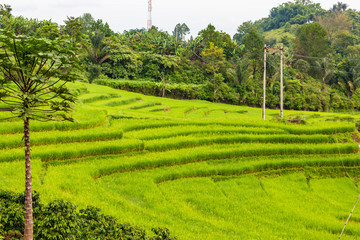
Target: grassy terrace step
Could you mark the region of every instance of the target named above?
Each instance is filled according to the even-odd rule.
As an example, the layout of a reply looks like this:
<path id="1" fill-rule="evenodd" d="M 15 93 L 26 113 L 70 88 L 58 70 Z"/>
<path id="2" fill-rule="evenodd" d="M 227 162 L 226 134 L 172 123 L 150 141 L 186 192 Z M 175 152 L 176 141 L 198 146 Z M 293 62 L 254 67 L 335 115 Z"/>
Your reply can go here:
<path id="1" fill-rule="evenodd" d="M 128 105 L 136 102 L 142 100 L 141 98 L 128 98 L 130 99 L 126 99 L 117 101 L 112 101 L 104 103 L 104 106 L 112 107 L 116 107 L 121 106 Z"/>
<path id="2" fill-rule="evenodd" d="M 333 134 L 340 133 L 353 132 L 357 129 L 356 128 L 354 123 L 343 123 L 345 122 L 337 123 L 322 122 L 308 126 L 294 125 L 288 125 L 284 127 L 279 127 L 281 128 L 288 131 L 289 133 L 294 134 L 304 134 L 308 135 L 315 134 Z"/>
<path id="3" fill-rule="evenodd" d="M 84 104 L 92 103 L 98 101 L 107 100 L 115 98 L 120 98 L 121 96 L 122 95 L 114 94 L 107 95 L 91 94 L 87 94 L 87 95 L 80 97 L 79 100 Z"/>
<path id="4" fill-rule="evenodd" d="M 113 128 L 103 128 L 99 128 L 83 129 L 79 130 L 67 131 L 59 131 L 35 132 L 31 133 L 31 142 L 32 146 L 40 145 L 57 144 L 63 143 L 84 142 L 88 142 L 101 141 L 108 140 L 121 139 L 123 135 L 123 131 L 121 129 Z M 5 148 L 9 148 L 20 147 L 24 145 L 23 134 L 9 134 L 7 135 L 2 135 L 0 139 L 0 149 Z"/>
<path id="5" fill-rule="evenodd" d="M 149 102 L 151 103 L 147 103 L 140 105 L 129 107 L 129 109 L 133 110 L 137 110 L 151 107 L 156 106 L 158 106 L 162 104 L 158 102 Z"/>
<path id="6" fill-rule="evenodd" d="M 169 151 L 159 155 L 158 153 L 145 155 L 140 159 L 134 159 L 127 161 L 123 160 L 121 165 L 111 166 L 113 167 L 100 168 L 94 177 L 129 171 L 136 171 L 144 169 L 158 168 L 164 166 L 170 166 L 210 160 L 223 159 L 242 157 L 258 156 L 279 155 L 296 154 L 300 155 L 305 154 L 341 154 L 358 152 L 359 149 L 358 144 L 310 144 L 303 145 L 299 144 L 230 144 L 228 145 L 216 145 L 187 149 L 183 149 L 179 151 Z"/>
<path id="7" fill-rule="evenodd" d="M 255 162 L 250 161 L 241 163 L 222 164 L 222 166 L 205 164 L 200 168 L 193 169 L 195 168 L 186 169 L 172 173 L 164 174 L 157 177 L 153 180 L 157 183 L 176 180 L 184 178 L 215 177 L 213 176 L 237 176 L 260 173 L 264 176 L 268 171 L 270 176 L 273 172 L 277 173 L 278 172 L 273 170 L 279 170 L 292 172 L 297 171 L 304 171 L 304 168 L 311 167 L 317 167 L 336 168 L 341 167 L 344 172 L 344 167 L 358 167 L 360 163 L 360 159 L 358 154 L 350 154 L 343 156 L 336 155 L 323 157 L 325 156 L 310 155 L 305 157 L 293 157 L 291 158 L 280 156 L 276 159 L 269 160 L 265 158 Z M 241 160 L 245 162 L 245 159 Z"/>
<path id="8" fill-rule="evenodd" d="M 352 142 L 353 135 L 357 134 L 354 123 L 343 122 L 347 119 L 355 122 L 360 119 L 360 113 L 337 113 L 284 111 L 285 119 L 279 122 L 279 110 L 266 109 L 266 122 L 261 119 L 262 109 L 192 100 L 185 101 L 149 96 L 117 90 L 93 84 L 71 83 L 72 90 L 80 95 L 72 116 L 78 121 L 71 123 L 50 122 L 46 123 L 30 122 L 31 130 L 33 189 L 41 193 L 44 202 L 60 199 L 71 201 L 81 207 L 92 205 L 123 221 L 142 226 L 150 230 L 154 225 L 166 227 L 180 239 L 205 239 L 209 240 L 228 239 L 314 239 L 318 240 L 337 239 L 347 217 L 359 193 L 360 159 L 358 144 Z M 21 138 L 23 123 L 19 120 L 0 123 L 0 189 L 23 192 L 24 180 L 24 152 Z M 346 229 L 344 239 L 356 239 L 360 234 L 360 213 L 356 210 Z M 305 125 L 289 123 L 286 119 L 303 118 Z"/>
<path id="9" fill-rule="evenodd" d="M 179 136 L 186 136 L 200 133 L 205 135 L 206 134 L 210 135 L 211 134 L 215 135 L 232 134 L 284 134 L 287 132 L 281 129 L 277 129 L 258 127 L 243 127 L 223 126 L 214 124 L 214 125 L 201 126 L 195 125 L 177 126 L 158 128 L 153 129 L 153 128 L 135 131 L 127 132 L 126 137 L 132 138 L 136 138 L 144 140 L 151 140 L 156 139 L 169 138 Z"/>
<path id="10" fill-rule="evenodd" d="M 146 208 L 148 214 L 140 216 L 143 218 L 150 217 L 155 213 L 174 229 L 197 229 L 182 239 L 203 239 L 203 235 L 208 239 L 333 239 L 338 237 L 344 222 L 337 219 L 338 213 L 348 214 L 347 209 L 352 207 L 351 202 L 353 196 L 357 197 L 357 188 L 347 178 L 312 180 L 309 187 L 305 176 L 299 173 L 272 178 L 266 178 L 262 179 L 252 176 L 237 178 L 216 182 L 210 178 L 182 179 L 176 181 L 166 182 L 153 186 L 147 182 L 147 178 L 131 180 L 128 174 L 119 177 L 111 176 L 100 180 L 99 185 L 105 188 L 104 191 L 110 191 L 120 185 L 126 185 L 121 189 L 115 191 L 118 198 L 124 199 L 137 206 Z M 360 232 L 355 223 L 350 222 L 348 230 L 354 235 L 346 235 L 348 239 L 355 239 Z M 137 211 L 130 209 L 125 211 L 133 216 L 130 211 Z M 142 182 L 145 186 L 137 187 Z M 171 214 L 177 216 L 171 218 Z M 130 184 L 125 183 L 130 180 Z"/>
<path id="11" fill-rule="evenodd" d="M 331 154 L 333 155 L 323 154 L 291 155 L 251 156 L 241 156 L 225 159 L 213 159 L 191 162 L 186 164 L 166 165 L 153 168 L 147 168 L 134 171 L 116 172 L 119 174 L 109 174 L 113 178 L 119 178 L 129 176 L 140 181 L 143 178 L 147 178 L 156 183 L 165 181 L 169 181 L 184 178 L 213 177 L 218 175 L 220 180 L 222 176 L 238 176 L 251 174 L 255 174 L 261 176 L 271 176 L 276 177 L 278 173 L 295 172 L 299 172 L 308 173 L 315 176 L 321 177 L 322 171 L 329 177 L 338 177 L 339 172 L 344 172 L 345 167 L 352 177 L 359 177 L 358 174 L 360 160 L 359 153 L 350 153 L 348 154 Z M 134 156 L 120 159 L 117 155 L 108 155 L 104 163 L 109 169 L 130 163 L 134 161 Z M 166 153 L 154 154 L 150 153 L 145 155 L 143 153 L 140 157 L 145 159 L 154 157 L 165 158 Z M 94 178 L 104 177 L 108 175 L 103 176 L 98 174 L 99 172 L 94 167 L 90 171 L 92 176 L 97 176 Z M 96 165 L 96 163 L 89 162 L 89 165 Z M 179 154 L 185 153 L 181 151 L 175 151 Z M 95 161 L 95 159 L 91 160 L 91 156 L 88 161 Z M 341 175 L 340 177 L 349 177 Z M 334 172 L 334 176 L 330 175 Z M 175 152 L 170 154 L 175 155 Z"/>
<path id="12" fill-rule="evenodd" d="M 354 123 L 339 123 L 335 122 L 327 123 L 329 122 L 320 123 L 309 125 L 300 125 L 265 122 L 241 121 L 236 122 L 232 122 L 224 121 L 220 122 L 206 121 L 181 121 L 159 120 L 149 123 L 149 121 L 145 121 L 141 123 L 135 123 L 132 121 L 124 122 L 123 125 L 124 132 L 159 128 L 181 126 L 213 126 L 211 125 L 234 127 L 243 127 L 264 128 L 277 129 L 288 132 L 292 134 L 300 135 L 302 134 L 306 135 L 319 134 L 334 134 L 339 133 L 354 132 L 356 128 Z"/>
<path id="13" fill-rule="evenodd" d="M 78 129 L 91 128 L 96 127 L 102 125 L 107 121 L 106 114 L 105 110 L 89 110 L 81 109 L 81 113 L 79 109 L 74 115 L 75 122 L 46 122 L 30 121 L 30 132 L 39 131 L 45 131 L 58 130 L 62 131 Z M 16 122 L 0 122 L 0 134 L 7 134 L 18 133 L 23 132 L 24 124 L 21 120 Z"/>
<path id="14" fill-rule="evenodd" d="M 336 143 L 336 138 L 332 136 L 324 135 L 313 135 L 309 136 L 299 135 L 232 135 L 230 136 L 209 136 L 205 137 L 199 136 L 184 136 L 162 139 L 157 139 L 145 142 L 145 149 L 151 151 L 163 151 L 171 149 L 175 149 L 205 145 L 218 144 L 224 144 L 247 143 L 284 143 L 288 144 L 293 143 Z M 286 145 L 283 146 L 286 148 Z"/>
<path id="15" fill-rule="evenodd" d="M 140 151 L 144 149 L 144 145 L 142 141 L 136 140 L 114 140 L 112 141 L 95 142 L 83 143 L 61 144 L 52 145 L 38 146 L 32 148 L 32 158 L 39 158 L 43 161 L 48 161 L 60 159 L 67 159 L 84 157 L 89 156 L 96 156 L 106 154 L 119 154 L 123 153 L 136 151 Z M 5 150 L 0 150 L 0 162 L 6 162 L 18 160 L 22 160 L 24 157 L 24 150 L 21 148 L 15 148 L 17 149 Z"/>
<path id="16" fill-rule="evenodd" d="M 266 124 L 253 124 L 248 122 L 240 123 L 235 123 L 217 122 L 201 121 L 203 122 L 195 121 L 178 121 L 160 120 L 162 121 L 157 120 L 159 121 L 149 123 L 149 121 L 148 121 L 141 123 L 135 123 L 135 124 L 130 122 L 126 123 L 126 121 L 123 125 L 124 132 L 132 131 L 136 131 L 148 129 L 152 129 L 168 127 L 183 126 L 208 126 L 210 127 L 214 125 L 222 126 L 237 127 L 259 127 L 275 129 L 277 127 Z"/>

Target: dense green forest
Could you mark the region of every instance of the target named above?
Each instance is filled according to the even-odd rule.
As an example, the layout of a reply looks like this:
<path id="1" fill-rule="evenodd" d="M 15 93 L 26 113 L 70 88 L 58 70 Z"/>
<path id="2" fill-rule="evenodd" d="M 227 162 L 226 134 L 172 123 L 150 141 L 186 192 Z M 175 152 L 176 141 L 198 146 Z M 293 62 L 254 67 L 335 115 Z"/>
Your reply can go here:
<path id="1" fill-rule="evenodd" d="M 320 5 L 309 0 L 297 0 L 284 3 L 271 9 L 269 16 L 254 22 L 250 21 L 242 23 L 233 37 L 226 33 L 218 30 L 210 24 L 195 37 L 189 37 L 189 29 L 185 23 L 177 24 L 172 33 L 165 32 L 154 26 L 150 30 L 142 29 L 133 29 L 116 34 L 102 19 L 95 20 L 89 12 L 77 17 L 68 17 L 61 26 L 49 20 L 36 20 L 12 15 L 12 8 L 8 5 L 1 5 L 0 16 L 0 28 L 14 31 L 18 34 L 22 34 L 54 39 L 61 35 L 69 35 L 69 43 L 75 46 L 80 59 L 86 81 L 93 82 L 118 88 L 153 95 L 177 98 L 198 99 L 259 107 L 262 102 L 262 83 L 264 64 L 263 56 L 265 44 L 272 47 L 283 47 L 285 55 L 284 85 L 284 105 L 286 109 L 322 111 L 332 111 L 360 109 L 360 18 L 360 12 L 349 8 L 348 4 L 337 2 L 328 10 L 322 9 Z M 280 93 L 279 75 L 280 59 L 278 52 L 268 52 L 267 60 L 267 107 L 276 109 L 279 105 Z"/>

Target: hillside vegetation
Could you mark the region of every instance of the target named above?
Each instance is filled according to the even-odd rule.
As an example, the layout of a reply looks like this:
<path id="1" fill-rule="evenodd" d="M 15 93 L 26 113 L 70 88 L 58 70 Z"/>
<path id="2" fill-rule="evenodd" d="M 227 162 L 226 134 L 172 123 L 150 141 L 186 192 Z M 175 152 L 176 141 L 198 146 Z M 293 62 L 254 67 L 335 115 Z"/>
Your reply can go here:
<path id="1" fill-rule="evenodd" d="M 210 24 L 199 32 L 189 37 L 189 28 L 185 23 L 177 24 L 171 34 L 154 26 L 150 29 L 130 29 L 121 33 L 115 33 L 108 24 L 100 19 L 94 19 L 90 12 L 79 16 L 71 16 L 64 20 L 64 25 L 60 25 L 49 20 L 36 20 L 12 15 L 11 5 L 0 5 L 0 28 L 12 31 L 18 34 L 54 39 L 62 35 L 68 36 L 71 44 L 77 49 L 77 53 L 81 61 L 82 74 L 90 83 L 95 81 L 104 85 L 120 87 L 131 91 L 158 96 L 165 96 L 181 99 L 197 99 L 260 107 L 262 103 L 262 91 L 264 45 L 284 49 L 285 56 L 284 83 L 284 109 L 320 111 L 338 111 L 360 109 L 360 76 L 358 70 L 360 66 L 360 12 L 345 3 L 337 2 L 330 10 L 323 9 L 320 4 L 309 0 L 296 0 L 283 3 L 270 9 L 269 15 L 259 20 L 240 23 L 237 32 L 233 37 Z M 268 50 L 267 62 L 266 106 L 273 109 L 280 106 L 280 93 L 280 52 Z"/>
<path id="2" fill-rule="evenodd" d="M 78 122 L 72 123 L 32 123 L 32 135 L 33 188 L 42 195 L 44 204 L 59 199 L 70 201 L 82 208 L 91 205 L 101 209 L 106 214 L 116 217 L 121 221 L 142 226 L 149 230 L 155 226 L 164 226 L 180 239 L 329 239 L 338 236 L 358 194 L 359 147 L 352 137 L 356 132 L 355 122 L 359 120 L 360 114 L 339 114 L 286 111 L 285 117 L 296 122 L 301 118 L 302 124 L 278 121 L 278 110 L 267 110 L 267 121 L 261 120 L 261 109 L 192 100 L 176 100 L 146 96 L 95 85 L 77 83 L 70 86 L 79 98 L 73 115 Z M 22 192 L 24 183 L 23 149 L 21 141 L 21 122 L 17 120 L 0 124 L 0 189 Z M 355 239 L 360 232 L 360 211 L 356 210 L 346 230 L 344 239 Z M 354 122 L 345 122 L 340 119 Z"/>

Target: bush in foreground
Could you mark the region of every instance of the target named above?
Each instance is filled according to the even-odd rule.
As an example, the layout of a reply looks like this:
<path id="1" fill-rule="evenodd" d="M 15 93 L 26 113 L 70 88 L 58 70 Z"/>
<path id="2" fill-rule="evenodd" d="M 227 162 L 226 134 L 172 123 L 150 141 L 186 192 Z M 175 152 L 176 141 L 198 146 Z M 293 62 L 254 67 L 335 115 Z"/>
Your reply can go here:
<path id="1" fill-rule="evenodd" d="M 56 200 L 46 205 L 42 205 L 40 201 L 39 194 L 33 193 L 34 224 L 34 239 L 109 239 L 129 239 L 133 240 L 137 239 L 152 240 L 175 240 L 175 237 L 171 237 L 168 229 L 164 228 L 153 228 L 154 236 L 147 236 L 145 230 L 139 227 L 128 224 L 121 224 L 113 217 L 101 214 L 100 209 L 92 207 L 78 210 L 76 206 L 71 203 L 60 200 Z M 0 239 L 22 239 L 23 235 L 22 232 L 24 228 L 24 194 L 19 194 L 6 191 L 0 191 Z"/>

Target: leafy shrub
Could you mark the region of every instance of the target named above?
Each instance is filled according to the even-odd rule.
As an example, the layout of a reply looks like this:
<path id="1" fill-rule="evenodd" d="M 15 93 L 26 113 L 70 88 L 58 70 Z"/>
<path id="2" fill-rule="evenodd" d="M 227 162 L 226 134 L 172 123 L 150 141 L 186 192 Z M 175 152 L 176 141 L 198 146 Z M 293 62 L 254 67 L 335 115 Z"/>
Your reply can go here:
<path id="1" fill-rule="evenodd" d="M 113 217 L 101 214 L 100 209 L 92 207 L 88 207 L 84 209 L 77 210 L 77 206 L 62 200 L 56 200 L 45 206 L 40 203 L 39 194 L 33 193 L 34 229 L 34 239 L 105 239 L 122 239 L 161 240 L 175 240 L 176 238 L 171 236 L 169 230 L 165 228 L 153 228 L 154 236 L 147 236 L 145 230 L 140 227 L 127 224 L 121 224 Z M 0 191 L 0 239 L 22 239 L 22 232 L 24 228 L 24 194 L 18 194 L 6 191 Z"/>
<path id="2" fill-rule="evenodd" d="M 88 71 L 88 79 L 89 83 L 91 83 L 95 80 L 94 79 L 98 78 L 101 72 L 101 68 L 102 69 L 100 65 L 94 64 L 90 64 L 87 69 Z"/>
<path id="3" fill-rule="evenodd" d="M 209 100 L 213 100 L 213 89 L 211 83 L 209 86 L 206 84 L 180 84 L 175 83 L 166 85 L 166 96 L 173 98 L 182 99 L 192 99 Z M 160 96 L 162 95 L 163 87 L 163 83 L 159 82 L 147 81 L 123 80 L 117 80 L 99 79 L 94 82 L 97 84 L 103 85 L 118 89 L 145 94 L 147 95 Z M 229 87 L 225 84 L 223 84 L 219 87 L 218 94 L 218 101 L 223 102 L 237 104 L 239 96 Z"/>

